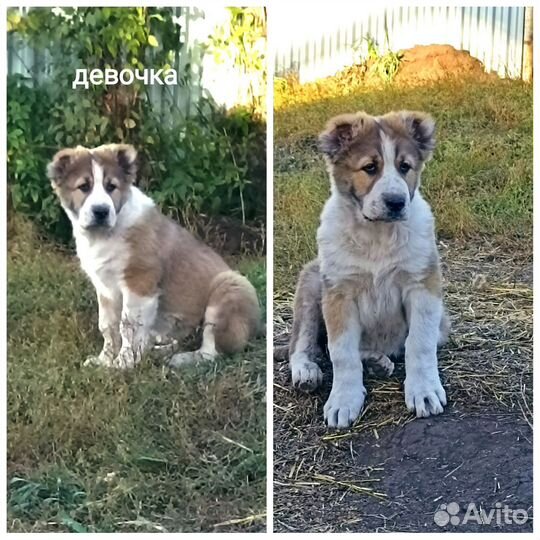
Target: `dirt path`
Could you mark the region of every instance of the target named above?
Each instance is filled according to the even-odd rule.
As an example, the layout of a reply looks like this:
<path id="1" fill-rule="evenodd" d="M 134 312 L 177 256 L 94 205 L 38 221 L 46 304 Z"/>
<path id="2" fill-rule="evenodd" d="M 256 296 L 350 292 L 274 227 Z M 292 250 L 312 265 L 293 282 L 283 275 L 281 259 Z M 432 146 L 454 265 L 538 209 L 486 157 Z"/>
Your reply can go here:
<path id="1" fill-rule="evenodd" d="M 413 419 L 406 411 L 402 395 L 403 363 L 396 364 L 396 374 L 387 380 L 367 378 L 368 404 L 362 418 L 350 432 L 338 433 L 327 432 L 322 421 L 322 408 L 330 389 L 331 369 L 328 360 L 322 363 L 325 376 L 323 388 L 313 395 L 305 395 L 291 389 L 287 363 L 275 361 L 274 494 L 275 530 L 280 532 L 465 531 L 491 532 L 532 531 L 532 434 L 531 430 L 532 346 L 532 268 L 529 254 L 482 242 L 459 246 L 441 246 L 447 283 L 447 301 L 454 324 L 453 339 L 440 353 L 441 376 L 449 397 L 449 406 L 442 416 L 421 420 Z M 283 305 L 278 311 L 279 321 L 290 321 L 290 305 Z M 285 341 L 288 328 L 283 328 L 277 343 Z M 505 523 L 506 504 L 510 510 Z"/>
<path id="2" fill-rule="evenodd" d="M 274 505 L 276 531 L 320 532 L 427 531 L 482 532 L 505 531 L 532 531 L 532 520 L 523 525 L 498 523 L 495 516 L 492 524 L 479 524 L 475 518 L 462 523 L 469 504 L 474 503 L 478 510 L 496 508 L 497 503 L 506 504 L 512 509 L 525 509 L 532 518 L 532 449 L 530 429 L 524 421 L 512 414 L 492 413 L 483 415 L 463 414 L 452 409 L 440 418 L 418 420 L 401 427 L 388 427 L 378 433 L 378 440 L 372 433 L 352 439 L 340 449 L 329 445 L 312 460 L 305 461 L 297 477 L 293 466 L 299 467 L 299 461 L 276 460 L 276 480 L 278 484 Z M 308 456 L 312 445 L 317 443 L 317 434 L 300 440 L 291 438 L 289 448 L 282 446 L 291 455 Z M 436 515 L 441 527 L 434 520 L 436 511 L 452 503 L 459 505 L 459 524 L 454 526 Z M 382 498 L 355 492 L 352 486 L 369 487 L 382 494 Z"/>

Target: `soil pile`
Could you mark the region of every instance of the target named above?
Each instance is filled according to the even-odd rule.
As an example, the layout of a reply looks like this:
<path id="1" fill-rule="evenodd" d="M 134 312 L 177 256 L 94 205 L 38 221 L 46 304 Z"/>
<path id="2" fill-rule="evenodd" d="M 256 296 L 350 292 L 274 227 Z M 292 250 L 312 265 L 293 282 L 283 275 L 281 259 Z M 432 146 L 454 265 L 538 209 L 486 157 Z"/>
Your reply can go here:
<path id="1" fill-rule="evenodd" d="M 468 51 L 458 50 L 449 45 L 427 45 L 418 46 L 402 51 L 403 55 L 395 80 L 402 83 L 421 82 L 431 82 L 450 77 L 457 77 L 462 78 L 474 76 L 482 77 L 486 76 L 483 64 L 477 59 L 470 55 Z"/>

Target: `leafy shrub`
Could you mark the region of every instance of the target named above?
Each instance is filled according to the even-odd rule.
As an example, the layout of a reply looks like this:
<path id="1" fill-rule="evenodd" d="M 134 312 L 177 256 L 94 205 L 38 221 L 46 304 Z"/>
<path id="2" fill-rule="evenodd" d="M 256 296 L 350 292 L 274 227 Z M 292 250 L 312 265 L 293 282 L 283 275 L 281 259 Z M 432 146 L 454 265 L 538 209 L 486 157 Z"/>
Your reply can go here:
<path id="1" fill-rule="evenodd" d="M 160 154 L 148 153 L 150 169 L 162 172 L 158 175 L 149 175 L 142 181 L 147 183 L 146 187 L 167 213 L 202 211 L 212 214 L 226 213 L 251 221 L 263 219 L 265 210 L 265 170 L 266 166 L 265 151 L 265 129 L 263 124 L 252 117 L 247 111 L 240 109 L 227 114 L 221 111 L 214 111 L 211 116 L 186 119 L 175 129 L 160 130 L 158 126 L 152 140 L 159 140 L 158 147 L 170 149 Z"/>
<path id="2" fill-rule="evenodd" d="M 388 83 L 392 81 L 396 75 L 403 57 L 403 53 L 399 51 L 395 52 L 389 49 L 389 44 L 388 33 L 385 20 L 385 37 L 387 52 L 383 54 L 380 49 L 378 44 L 372 36 L 367 35 L 361 40 L 360 44 L 356 44 L 353 48 L 358 58 L 359 63 L 363 66 L 368 74 L 374 75 L 382 81 Z M 366 54 L 363 55 L 364 43 L 365 43 Z"/>
<path id="3" fill-rule="evenodd" d="M 266 8 L 255 7 L 249 8 L 228 7 L 229 17 L 228 23 L 217 29 L 213 35 L 209 36 L 210 44 L 209 50 L 213 52 L 215 59 L 223 61 L 225 57 L 232 60 L 234 66 L 241 69 L 244 78 L 248 83 L 247 93 L 250 99 L 252 106 L 256 111 L 261 112 L 265 110 L 265 100 L 266 74 L 264 66 L 266 43 L 266 26 L 265 22 Z M 253 73 L 257 73 L 256 81 L 253 80 Z M 253 87 L 254 83 L 258 88 Z"/>
<path id="4" fill-rule="evenodd" d="M 16 210 L 35 218 L 48 230 L 65 239 L 69 232 L 68 221 L 57 202 L 46 178 L 45 170 L 47 161 L 55 150 L 54 140 L 49 131 L 49 113 L 51 106 L 48 95 L 26 85 L 22 77 L 18 76 L 8 77 L 7 91 L 8 95 L 7 112 L 7 147 L 8 173 L 10 202 Z"/>
<path id="5" fill-rule="evenodd" d="M 182 51 L 179 26 L 174 20 L 171 8 L 65 8 L 58 10 L 43 8 L 32 9 L 24 16 L 10 10 L 8 25 L 11 40 L 20 39 L 46 53 L 46 64 L 37 67 L 46 74 L 42 83 L 36 74 L 30 79 L 17 75 L 8 75 L 8 176 L 9 192 L 14 210 L 27 214 L 58 239 L 70 237 L 70 227 L 51 191 L 45 172 L 47 163 L 59 148 L 77 145 L 92 147 L 111 142 L 127 142 L 139 149 L 141 186 L 152 194 L 166 212 L 177 215 L 186 212 L 230 215 L 247 220 L 263 220 L 265 204 L 265 124 L 260 116 L 247 109 L 225 111 L 217 107 L 209 97 L 203 98 L 195 114 L 187 118 L 165 95 L 165 106 L 170 108 L 165 122 L 153 111 L 146 87 L 139 80 L 129 86 L 91 86 L 87 89 L 70 87 L 76 71 L 82 67 L 89 69 L 169 69 Z M 179 84 L 190 85 L 189 69 L 179 75 Z"/>

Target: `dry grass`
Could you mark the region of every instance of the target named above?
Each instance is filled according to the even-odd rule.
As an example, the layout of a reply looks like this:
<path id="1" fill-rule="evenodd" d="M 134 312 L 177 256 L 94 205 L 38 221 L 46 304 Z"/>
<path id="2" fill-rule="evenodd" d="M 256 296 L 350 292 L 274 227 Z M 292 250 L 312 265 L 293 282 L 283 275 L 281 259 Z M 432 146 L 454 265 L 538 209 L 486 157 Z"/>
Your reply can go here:
<path id="1" fill-rule="evenodd" d="M 423 517 L 422 512 L 435 512 L 437 494 L 441 501 L 460 500 L 442 489 L 444 483 L 456 478 L 453 484 L 466 485 L 460 474 L 463 463 L 472 460 L 458 444 L 463 437 L 458 429 L 474 430 L 492 420 L 494 426 L 478 436 L 488 445 L 497 445 L 498 432 L 512 430 L 506 445 L 525 439 L 531 445 L 532 437 L 522 426 L 532 427 L 532 316 L 531 255 L 519 252 L 511 254 L 486 240 L 481 242 L 440 247 L 445 267 L 445 299 L 453 321 L 451 340 L 439 353 L 441 377 L 449 402 L 444 418 L 437 417 L 432 423 L 444 429 L 442 422 L 458 417 L 460 425 L 452 426 L 442 436 L 453 442 L 450 448 L 442 438 L 442 450 L 426 435 L 396 447 L 392 458 L 380 459 L 380 448 L 392 444 L 395 437 L 419 422 L 406 410 L 403 393 L 404 365 L 399 361 L 392 377 L 385 379 L 368 376 L 365 380 L 368 395 L 365 409 L 352 428 L 346 431 L 328 431 L 323 424 L 322 409 L 330 390 L 331 368 L 328 357 L 321 359 L 324 376 L 323 388 L 313 394 L 305 394 L 292 388 L 287 360 L 282 356 L 274 360 L 274 450 L 275 520 L 277 530 L 329 532 L 362 531 L 422 531 L 414 521 L 434 522 L 430 516 Z M 513 487 L 506 494 L 497 484 L 497 476 L 503 474 L 519 479 L 531 466 L 521 445 L 508 448 L 509 464 L 491 463 L 480 457 L 473 471 L 464 473 L 478 482 L 468 480 L 470 487 L 464 489 L 463 501 L 483 500 L 474 488 L 495 482 L 494 501 L 513 496 Z M 415 454 L 415 444 L 420 444 L 438 456 L 437 488 L 433 491 L 417 471 L 409 481 L 406 471 L 410 465 L 398 463 L 410 453 Z M 275 308 L 276 345 L 281 353 L 285 350 L 293 318 L 290 303 L 286 301 Z M 387 486 L 396 475 L 395 466 L 400 467 L 402 483 L 391 494 Z M 522 496 L 528 484 L 523 483 L 515 507 L 528 507 L 530 500 Z M 402 499 L 395 491 L 404 491 L 410 495 Z M 478 457 L 492 452 L 478 448 Z M 522 456 L 518 464 L 512 455 Z M 389 468 L 387 459 L 395 459 Z"/>
<path id="2" fill-rule="evenodd" d="M 8 274 L 8 529 L 13 532 L 127 532 L 262 531 L 265 526 L 266 464 L 265 366 L 266 350 L 265 338 L 257 339 L 245 353 L 175 372 L 147 362 L 125 372 L 82 367 L 83 358 L 100 350 L 101 340 L 97 328 L 97 308 L 94 289 L 80 270 L 73 251 L 42 240 L 27 221 L 17 219 L 10 223 Z M 249 276 L 264 302 L 266 269 L 263 258 L 248 258 L 238 263 L 241 270 Z"/>

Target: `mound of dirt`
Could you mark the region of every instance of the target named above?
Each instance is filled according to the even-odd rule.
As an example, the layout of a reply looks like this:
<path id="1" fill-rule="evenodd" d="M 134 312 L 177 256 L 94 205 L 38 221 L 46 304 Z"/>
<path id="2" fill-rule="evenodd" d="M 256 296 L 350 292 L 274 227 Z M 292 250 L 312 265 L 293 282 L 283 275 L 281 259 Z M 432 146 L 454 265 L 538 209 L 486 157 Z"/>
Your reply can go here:
<path id="1" fill-rule="evenodd" d="M 483 64 L 477 59 L 471 56 L 468 51 L 458 50 L 449 45 L 423 45 L 404 50 L 400 65 L 395 78 L 396 82 L 407 83 L 431 82 L 450 77 L 468 77 L 472 76 L 485 77 L 486 75 Z"/>
<path id="2" fill-rule="evenodd" d="M 450 45 L 423 45 L 399 51 L 401 59 L 397 71 L 391 80 L 395 83 L 405 86 L 414 86 L 434 83 L 441 80 L 450 79 L 469 79 L 482 80 L 496 75 L 486 73 L 482 62 L 470 55 L 468 51 L 458 50 Z M 329 84 L 338 84 L 342 93 L 347 94 L 359 87 L 373 86 L 378 87 L 386 80 L 381 73 L 385 71 L 384 66 L 384 58 L 378 59 L 370 59 L 362 63 L 347 67 L 334 76 L 319 80 L 311 85 L 319 89 L 327 88 Z"/>

